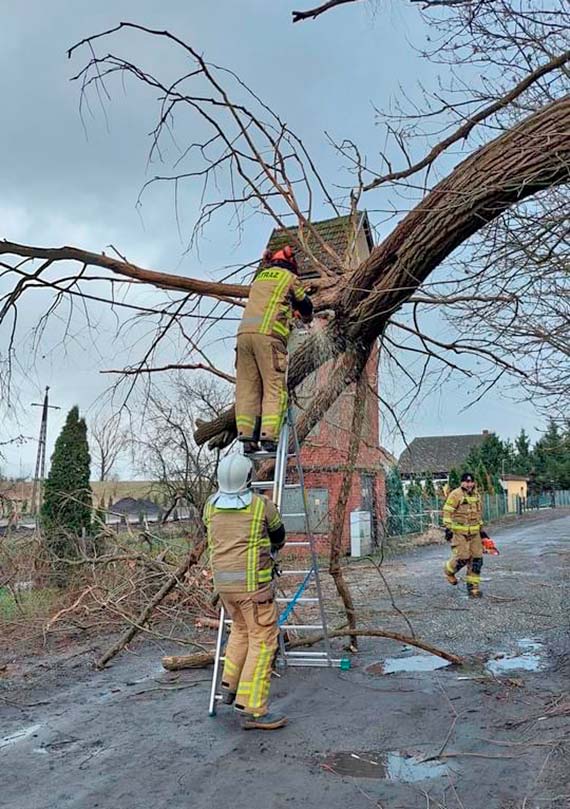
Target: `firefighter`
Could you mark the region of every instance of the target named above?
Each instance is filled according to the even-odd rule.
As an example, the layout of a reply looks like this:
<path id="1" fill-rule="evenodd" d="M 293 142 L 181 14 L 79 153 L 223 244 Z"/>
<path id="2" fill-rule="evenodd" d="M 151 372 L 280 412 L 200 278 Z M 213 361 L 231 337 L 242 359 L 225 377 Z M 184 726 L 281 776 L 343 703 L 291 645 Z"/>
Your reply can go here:
<path id="1" fill-rule="evenodd" d="M 235 709 L 241 713 L 243 729 L 275 730 L 287 724 L 286 716 L 268 709 L 268 700 L 272 663 L 278 644 L 278 616 L 272 585 L 274 558 L 285 542 L 285 531 L 278 509 L 269 499 L 253 491 L 251 485 L 252 462 L 242 454 L 235 453 L 224 458 L 218 467 L 218 490 L 206 503 L 204 515 L 215 588 L 232 622 L 225 658 L 221 687 L 223 704 L 235 704 Z"/>
<path id="2" fill-rule="evenodd" d="M 457 585 L 458 581 L 456 575 L 461 568 L 466 567 L 466 581 L 468 596 L 477 598 L 482 595 L 479 585 L 483 559 L 483 547 L 482 540 L 489 537 L 482 529 L 482 504 L 480 495 L 477 491 L 474 476 L 469 473 L 463 473 L 459 487 L 450 492 L 443 507 L 443 520 L 446 540 L 451 542 L 452 556 L 444 565 L 445 576 L 450 584 Z"/>
<path id="3" fill-rule="evenodd" d="M 266 253 L 262 266 L 255 276 L 238 332 L 237 343 L 236 421 L 239 439 L 246 455 L 259 449 L 258 441 L 266 452 L 275 452 L 287 404 L 286 372 L 288 363 L 287 344 L 294 312 L 307 324 L 312 320 L 313 306 L 298 278 L 297 264 L 291 246 L 286 246 L 272 254 Z"/>

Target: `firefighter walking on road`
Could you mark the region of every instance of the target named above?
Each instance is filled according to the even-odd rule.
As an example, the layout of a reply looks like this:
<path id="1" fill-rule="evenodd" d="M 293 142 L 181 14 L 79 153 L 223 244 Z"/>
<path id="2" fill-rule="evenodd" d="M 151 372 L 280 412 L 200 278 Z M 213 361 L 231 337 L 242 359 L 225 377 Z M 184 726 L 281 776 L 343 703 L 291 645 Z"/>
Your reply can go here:
<path id="1" fill-rule="evenodd" d="M 236 422 L 239 441 L 243 443 L 244 453 L 248 454 L 257 450 L 259 440 L 264 451 L 275 452 L 287 404 L 286 372 L 288 360 L 287 343 L 295 311 L 305 323 L 311 322 L 313 309 L 311 301 L 299 281 L 296 261 L 291 247 L 286 247 L 265 257 L 263 265 L 254 278 L 237 337 L 236 379 Z"/>
<path id="2" fill-rule="evenodd" d="M 253 491 L 251 485 L 252 464 L 250 459 L 240 454 L 232 454 L 221 460 L 218 470 L 218 491 L 205 503 L 204 516 L 215 589 L 232 621 L 231 630 L 225 653 L 225 660 L 221 683 L 222 703 L 234 706 L 242 715 L 242 728 L 272 730 L 284 726 L 288 720 L 284 715 L 269 711 L 268 701 L 272 663 L 278 644 L 278 614 L 272 587 L 274 558 L 285 542 L 285 531 L 278 509 L 269 499 Z"/>
<path id="3" fill-rule="evenodd" d="M 473 598 L 482 596 L 480 588 L 480 577 L 483 561 L 483 539 L 488 539 L 488 535 L 482 529 L 482 504 L 480 495 L 477 491 L 474 476 L 469 473 L 464 473 L 461 478 L 461 485 L 449 493 L 443 508 L 443 521 L 446 539 L 451 542 L 452 556 L 444 565 L 444 571 L 448 582 L 453 585 L 458 585 L 457 574 L 463 567 L 467 568 L 465 577 L 468 595 Z"/>

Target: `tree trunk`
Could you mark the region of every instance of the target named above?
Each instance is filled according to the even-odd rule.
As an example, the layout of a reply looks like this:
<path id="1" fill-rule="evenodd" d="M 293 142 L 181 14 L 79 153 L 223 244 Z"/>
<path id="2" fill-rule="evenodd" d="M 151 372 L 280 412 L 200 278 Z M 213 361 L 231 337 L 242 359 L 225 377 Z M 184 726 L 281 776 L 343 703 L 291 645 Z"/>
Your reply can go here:
<path id="1" fill-rule="evenodd" d="M 326 304 L 335 310 L 336 317 L 325 329 L 307 339 L 290 358 L 289 386 L 293 390 L 313 371 L 328 360 L 345 352 L 367 354 L 374 340 L 383 333 L 390 318 L 445 259 L 471 236 L 510 207 L 542 190 L 566 182 L 570 176 L 570 95 L 538 110 L 516 126 L 470 156 L 442 181 L 398 224 L 394 230 L 346 280 L 340 291 Z M 214 421 L 201 424 L 194 437 L 199 445 L 223 435 L 235 436 L 235 415 L 232 407 Z M 334 402 L 337 380 L 331 380 L 326 388 L 317 394 L 306 416 L 307 423 L 315 424 L 322 415 L 322 401 Z"/>
<path id="2" fill-rule="evenodd" d="M 336 504 L 334 521 L 330 539 L 331 544 L 330 549 L 329 571 L 334 580 L 337 591 L 343 603 L 347 617 L 349 629 L 356 629 L 356 614 L 351 591 L 344 577 L 340 561 L 347 505 L 352 483 L 352 479 L 360 447 L 360 443 L 366 405 L 366 392 L 367 380 L 365 374 L 361 374 L 356 387 L 346 470 L 343 475 L 339 497 Z M 357 648 L 357 635 L 352 635 L 350 639 L 353 647 Z"/>

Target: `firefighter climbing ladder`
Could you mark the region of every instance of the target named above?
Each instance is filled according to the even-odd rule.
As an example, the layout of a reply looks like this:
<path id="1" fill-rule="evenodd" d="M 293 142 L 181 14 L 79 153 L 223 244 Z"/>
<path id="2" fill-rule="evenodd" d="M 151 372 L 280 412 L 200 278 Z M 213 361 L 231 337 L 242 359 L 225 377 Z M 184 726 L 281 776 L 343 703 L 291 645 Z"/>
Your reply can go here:
<path id="1" fill-rule="evenodd" d="M 331 654 L 315 541 L 310 527 L 305 486 L 300 456 L 300 446 L 290 406 L 279 439 L 275 462 L 274 480 L 252 482 L 253 488 L 260 490 L 272 490 L 272 499 L 284 518 L 303 518 L 305 527 L 305 541 L 287 541 L 283 550 L 305 547 L 309 549 L 309 566 L 305 569 L 282 569 L 279 589 L 283 591 L 292 589 L 292 595 L 280 595 L 276 597 L 276 603 L 282 607 L 278 621 L 280 629 L 279 642 L 279 662 L 281 669 L 290 666 L 307 666 L 330 667 L 340 665 L 340 659 L 334 659 Z M 221 699 L 219 684 L 223 659 L 222 651 L 228 627 L 231 623 L 222 605 L 215 649 L 214 666 L 209 706 L 209 716 L 216 716 L 216 703 Z M 316 630 L 323 636 L 323 651 L 294 651 L 285 649 L 285 635 L 288 630 L 303 631 Z M 302 511 L 294 513 L 282 512 L 283 495 L 286 489 L 301 490 Z M 295 617 L 295 611 L 304 605 L 317 605 L 319 618 L 319 623 L 290 623 L 291 616 Z M 294 472 L 297 478 L 297 482 L 286 482 L 290 457 L 294 458 Z M 265 461 L 273 456 L 264 451 L 250 456 L 253 461 Z M 302 580 L 291 588 L 287 586 L 287 578 L 298 579 Z M 314 585 L 315 596 L 306 595 L 307 590 Z M 293 454 L 288 454 L 291 443 Z"/>

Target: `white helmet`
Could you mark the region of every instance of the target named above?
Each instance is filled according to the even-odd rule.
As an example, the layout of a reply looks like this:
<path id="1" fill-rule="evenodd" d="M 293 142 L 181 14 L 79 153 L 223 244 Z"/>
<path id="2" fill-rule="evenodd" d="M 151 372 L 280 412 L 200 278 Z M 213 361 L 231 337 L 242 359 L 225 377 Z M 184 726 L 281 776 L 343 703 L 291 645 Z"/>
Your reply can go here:
<path id="1" fill-rule="evenodd" d="M 250 481 L 253 467 L 250 459 L 241 454 L 234 453 L 223 458 L 219 463 L 217 476 L 219 489 L 220 493 L 227 494 L 236 494 L 246 489 Z"/>

